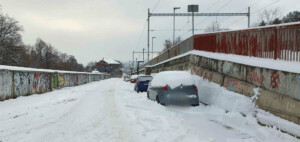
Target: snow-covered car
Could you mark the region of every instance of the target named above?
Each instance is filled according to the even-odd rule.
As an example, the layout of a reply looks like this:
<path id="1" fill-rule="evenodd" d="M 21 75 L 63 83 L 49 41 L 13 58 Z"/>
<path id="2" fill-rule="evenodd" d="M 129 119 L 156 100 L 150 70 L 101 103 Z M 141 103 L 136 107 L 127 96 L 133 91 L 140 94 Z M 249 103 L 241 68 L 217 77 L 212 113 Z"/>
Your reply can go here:
<path id="1" fill-rule="evenodd" d="M 124 81 L 128 82 L 129 80 L 130 82 L 130 77 L 132 76 L 129 75 L 125 75 L 124 77 Z"/>
<path id="2" fill-rule="evenodd" d="M 151 82 L 148 88 L 147 94 L 147 98 L 156 101 L 161 104 L 163 105 L 176 104 L 186 104 L 194 106 L 199 106 L 198 90 L 192 77 L 190 73 L 183 71 L 164 71 L 166 72 L 161 72 L 156 75 Z"/>
<path id="3" fill-rule="evenodd" d="M 149 75 L 142 75 L 144 76 L 139 76 L 137 79 L 134 89 L 134 90 L 138 92 L 138 93 L 141 92 L 147 91 L 149 82 L 153 79 L 153 77 Z"/>
<path id="4" fill-rule="evenodd" d="M 136 81 L 138 77 L 138 75 L 132 75 L 130 78 L 130 82 L 132 83 L 136 83 Z"/>

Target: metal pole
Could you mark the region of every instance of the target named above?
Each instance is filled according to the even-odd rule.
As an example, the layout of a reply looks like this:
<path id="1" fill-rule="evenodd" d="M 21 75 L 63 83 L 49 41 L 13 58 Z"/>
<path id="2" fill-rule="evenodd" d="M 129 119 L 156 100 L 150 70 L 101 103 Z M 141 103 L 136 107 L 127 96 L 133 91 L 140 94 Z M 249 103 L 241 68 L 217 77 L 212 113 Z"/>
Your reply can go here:
<path id="1" fill-rule="evenodd" d="M 143 62 L 144 60 L 144 51 L 145 49 L 143 47 Z"/>
<path id="2" fill-rule="evenodd" d="M 137 57 L 136 59 L 136 66 L 137 64 Z"/>
<path id="3" fill-rule="evenodd" d="M 134 50 L 133 53 L 133 57 L 132 68 L 134 68 Z"/>
<path id="4" fill-rule="evenodd" d="M 152 37 L 152 60 L 153 58 L 153 41 L 154 37 Z"/>
<path id="5" fill-rule="evenodd" d="M 174 7 L 174 11 L 173 22 L 173 45 L 174 47 L 175 35 L 175 11 L 176 9 Z M 152 44 L 153 44 L 153 43 L 152 42 Z M 153 58 L 153 57 L 152 56 L 152 58 Z"/>
<path id="6" fill-rule="evenodd" d="M 192 12 L 192 35 L 194 35 L 194 12 Z"/>
<path id="7" fill-rule="evenodd" d="M 150 28 L 150 10 L 148 7 L 148 20 L 147 18 L 148 24 L 148 32 L 147 30 L 148 33 L 147 40 L 148 54 L 148 62 L 149 60 L 149 40 L 150 36 L 149 38 L 150 34 L 149 36 Z"/>
<path id="8" fill-rule="evenodd" d="M 250 7 L 248 7 L 248 28 L 250 28 Z"/>

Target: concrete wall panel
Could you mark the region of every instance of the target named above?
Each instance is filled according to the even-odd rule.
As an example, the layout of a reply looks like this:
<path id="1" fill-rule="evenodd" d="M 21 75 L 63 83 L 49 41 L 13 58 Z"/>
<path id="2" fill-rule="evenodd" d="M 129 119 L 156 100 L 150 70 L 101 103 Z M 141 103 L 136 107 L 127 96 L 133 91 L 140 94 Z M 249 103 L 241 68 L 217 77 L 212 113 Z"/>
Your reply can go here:
<path id="1" fill-rule="evenodd" d="M 0 100 L 4 100 L 6 99 L 13 98 L 12 89 L 13 81 L 12 79 L 13 73 L 10 71 L 1 70 L 0 73 Z"/>
<path id="2" fill-rule="evenodd" d="M 257 101 L 256 100 L 256 105 L 265 110 L 272 111 L 270 112 L 274 112 L 279 116 L 280 116 L 297 123 L 297 121 L 299 125 L 300 113 L 300 101 L 298 100 L 296 100 L 288 96 L 286 96 L 273 92 L 266 90 L 264 90 L 264 89 L 260 91 L 260 94 Z"/>
<path id="3" fill-rule="evenodd" d="M 30 95 L 32 93 L 34 78 L 34 73 L 30 72 L 14 72 L 14 95 L 15 97 L 24 96 Z"/>
<path id="4" fill-rule="evenodd" d="M 34 73 L 31 94 L 39 94 L 44 93 L 50 91 L 51 91 L 51 74 L 49 73 Z"/>

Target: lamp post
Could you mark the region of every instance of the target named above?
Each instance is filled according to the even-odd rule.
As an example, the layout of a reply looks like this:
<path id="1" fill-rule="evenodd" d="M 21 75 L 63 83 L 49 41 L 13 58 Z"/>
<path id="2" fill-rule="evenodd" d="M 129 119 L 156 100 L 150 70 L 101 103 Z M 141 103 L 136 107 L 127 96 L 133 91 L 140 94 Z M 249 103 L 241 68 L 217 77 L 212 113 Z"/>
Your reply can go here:
<path id="1" fill-rule="evenodd" d="M 180 9 L 180 7 L 174 7 L 173 10 L 174 10 L 173 23 L 173 47 L 175 43 L 175 10 Z"/>
<path id="2" fill-rule="evenodd" d="M 154 54 L 153 49 L 153 40 L 157 37 L 152 37 L 152 60 L 153 58 L 153 52 Z"/>

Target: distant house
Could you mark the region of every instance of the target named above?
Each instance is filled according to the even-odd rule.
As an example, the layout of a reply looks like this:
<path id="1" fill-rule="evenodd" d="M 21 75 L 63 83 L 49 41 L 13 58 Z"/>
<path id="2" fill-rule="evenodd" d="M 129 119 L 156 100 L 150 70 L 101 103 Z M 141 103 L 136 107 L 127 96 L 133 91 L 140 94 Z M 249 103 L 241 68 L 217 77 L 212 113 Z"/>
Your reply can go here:
<path id="1" fill-rule="evenodd" d="M 118 76 L 118 75 L 122 75 L 122 70 L 121 72 L 122 64 L 118 61 L 116 61 L 112 59 L 103 58 L 103 59 L 96 64 L 96 69 L 100 72 L 110 73 L 110 74 Z"/>

